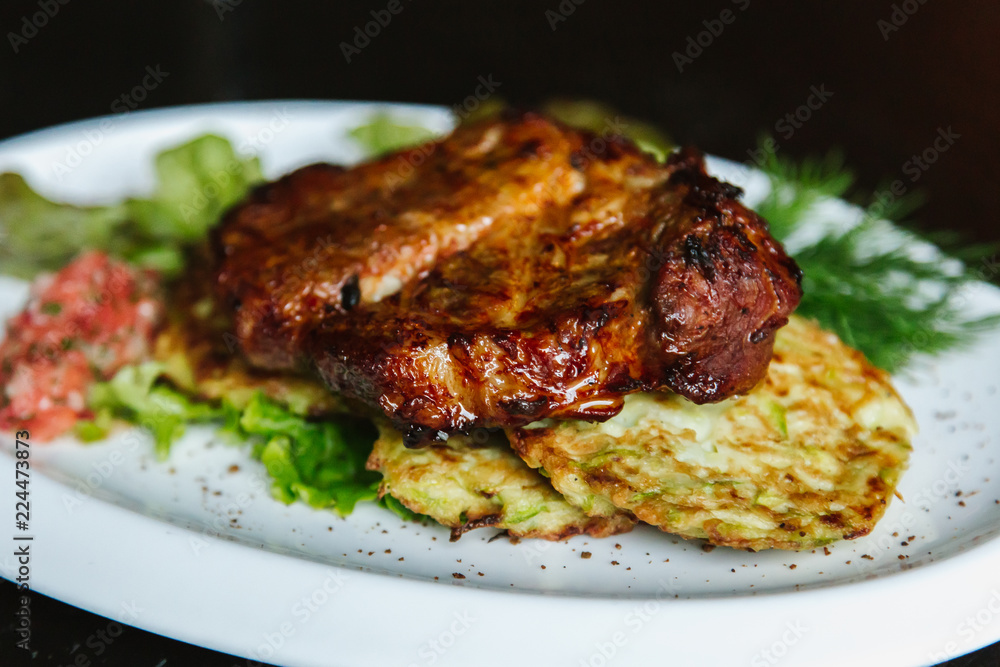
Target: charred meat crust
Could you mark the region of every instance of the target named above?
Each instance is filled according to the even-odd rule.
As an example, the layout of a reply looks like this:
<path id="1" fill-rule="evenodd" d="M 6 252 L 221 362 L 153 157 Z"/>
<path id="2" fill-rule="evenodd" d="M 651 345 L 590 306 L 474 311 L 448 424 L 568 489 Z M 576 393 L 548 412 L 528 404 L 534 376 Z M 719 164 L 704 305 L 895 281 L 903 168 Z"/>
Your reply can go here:
<path id="1" fill-rule="evenodd" d="M 459 128 L 450 138 L 348 170 L 310 166 L 262 189 L 228 215 L 214 239 L 219 293 L 236 305 L 236 335 L 251 363 L 270 368 L 313 362 L 332 389 L 381 408 L 415 444 L 480 427 L 513 427 L 546 417 L 602 420 L 617 414 L 625 393 L 669 388 L 697 402 L 716 401 L 750 389 L 765 373 L 776 329 L 785 323 L 801 296 L 798 269 L 768 233 L 766 223 L 735 200 L 740 191 L 707 175 L 700 154 L 686 149 L 661 165 L 622 138 L 604 142 L 531 113 Z"/>
<path id="2" fill-rule="evenodd" d="M 741 191 L 706 174 L 699 154 L 688 149 L 672 157 L 672 163 L 679 167 L 672 175 L 668 185 L 685 188 L 684 204 L 694 210 L 689 225 L 677 225 L 667 233 L 672 239 L 664 244 L 666 259 L 652 284 L 653 348 L 660 352 L 665 385 L 699 404 L 751 390 L 765 375 L 777 329 L 784 326 L 801 297 L 801 271 L 768 232 L 765 222 L 734 199 Z"/>

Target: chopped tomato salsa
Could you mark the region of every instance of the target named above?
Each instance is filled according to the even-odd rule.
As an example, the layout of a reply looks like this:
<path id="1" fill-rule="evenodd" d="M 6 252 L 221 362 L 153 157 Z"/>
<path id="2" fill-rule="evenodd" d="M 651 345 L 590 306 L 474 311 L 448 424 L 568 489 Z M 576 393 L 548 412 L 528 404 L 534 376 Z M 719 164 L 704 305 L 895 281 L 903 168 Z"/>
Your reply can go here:
<path id="1" fill-rule="evenodd" d="M 108 379 L 123 366 L 147 359 L 151 352 L 153 336 L 163 313 L 156 274 L 131 267 L 100 252 L 85 252 L 56 274 L 43 275 L 32 284 L 30 299 L 23 311 L 7 322 L 6 335 L 0 348 L 0 430 L 30 430 L 33 439 L 48 440 L 71 429 L 77 420 L 92 416 L 86 406 L 87 390 L 96 381 Z"/>

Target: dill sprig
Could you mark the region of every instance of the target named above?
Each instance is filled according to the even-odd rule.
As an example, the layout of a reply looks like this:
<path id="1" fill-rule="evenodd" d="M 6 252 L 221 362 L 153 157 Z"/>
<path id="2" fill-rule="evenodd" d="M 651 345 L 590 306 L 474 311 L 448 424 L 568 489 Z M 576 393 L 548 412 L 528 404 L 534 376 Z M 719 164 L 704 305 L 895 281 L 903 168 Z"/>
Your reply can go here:
<path id="1" fill-rule="evenodd" d="M 844 342 L 863 352 L 873 364 L 891 372 L 901 369 L 916 354 L 934 355 L 970 343 L 978 333 L 1000 325 L 1000 314 L 983 317 L 970 317 L 967 291 L 978 277 L 968 266 L 996 249 L 990 245 L 965 245 L 957 234 L 913 231 L 902 222 L 924 201 L 918 193 L 888 201 L 873 199 L 854 226 L 836 226 L 824 217 L 823 201 L 846 195 L 855 181 L 839 152 L 832 152 L 822 159 L 808 159 L 797 164 L 770 153 L 762 168 L 771 181 L 771 192 L 756 210 L 769 221 L 773 235 L 785 241 L 806 224 L 822 224 L 823 234 L 792 251 L 803 272 L 804 297 L 797 311 L 838 334 Z"/>
<path id="2" fill-rule="evenodd" d="M 769 223 L 771 231 L 778 239 L 785 239 L 805 220 L 808 213 L 823 199 L 842 197 L 854 183 L 854 176 L 845 166 L 843 154 L 833 150 L 822 158 L 807 158 L 797 163 L 777 156 L 774 152 L 766 151 L 767 158 L 760 168 L 768 175 L 771 187 L 768 196 L 755 208 Z M 766 138 L 760 138 L 761 151 L 769 144 Z"/>

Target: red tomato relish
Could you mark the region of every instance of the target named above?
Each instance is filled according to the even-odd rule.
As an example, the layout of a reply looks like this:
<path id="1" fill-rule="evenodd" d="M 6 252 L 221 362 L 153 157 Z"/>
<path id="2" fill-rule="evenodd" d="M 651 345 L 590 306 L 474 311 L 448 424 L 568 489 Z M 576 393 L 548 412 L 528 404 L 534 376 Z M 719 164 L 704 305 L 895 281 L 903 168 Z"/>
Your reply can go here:
<path id="1" fill-rule="evenodd" d="M 164 310 L 158 295 L 158 280 L 155 273 L 134 268 L 94 250 L 80 255 L 58 273 L 41 276 L 32 285 L 29 300 L 24 310 L 7 322 L 5 339 L 0 345 L 0 430 L 30 430 L 33 439 L 48 440 L 70 430 L 79 419 L 91 417 L 85 402 L 88 389 L 95 381 L 108 379 L 122 367 L 149 358 L 154 333 Z"/>

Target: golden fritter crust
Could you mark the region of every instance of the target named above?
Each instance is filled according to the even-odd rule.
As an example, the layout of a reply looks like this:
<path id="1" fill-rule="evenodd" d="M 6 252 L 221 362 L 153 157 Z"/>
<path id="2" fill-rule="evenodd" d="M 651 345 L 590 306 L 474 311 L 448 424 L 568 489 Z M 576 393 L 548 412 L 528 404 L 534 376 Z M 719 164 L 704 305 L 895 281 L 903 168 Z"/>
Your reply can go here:
<path id="1" fill-rule="evenodd" d="M 380 495 L 390 494 L 410 510 L 427 516 L 452 529 L 453 542 L 470 529 L 489 527 L 506 530 L 511 536 L 561 540 L 580 534 L 602 537 L 630 531 L 635 522 L 622 511 L 607 517 L 591 517 L 562 498 L 542 475 L 526 466 L 510 448 L 502 432 L 479 438 L 471 436 L 454 436 L 447 441 L 419 449 L 405 448 L 402 435 L 385 420 L 377 420 L 380 434 L 366 467 L 384 474 Z"/>
<path id="2" fill-rule="evenodd" d="M 623 412 L 602 424 L 545 421 L 508 431 L 512 445 L 530 466 L 545 469 L 555 488 L 576 505 L 596 492 L 606 500 L 603 504 L 587 500 L 591 513 L 607 512 L 611 506 L 632 512 L 638 519 L 687 538 L 704 538 L 713 544 L 750 549 L 806 549 L 867 534 L 883 514 L 907 463 L 916 426 L 911 414 L 891 386 L 887 375 L 869 364 L 864 357 L 812 323 L 795 317 L 779 332 L 770 369 L 764 382 L 749 394 L 712 405 L 697 406 L 673 394 L 641 394 L 628 397 Z"/>

